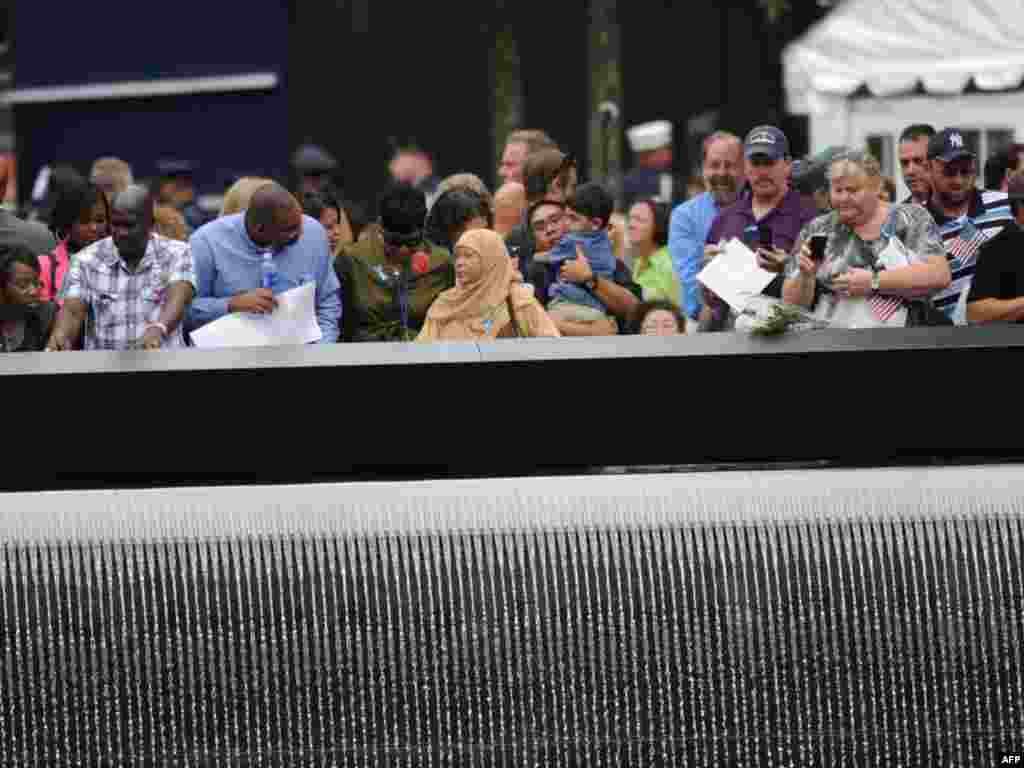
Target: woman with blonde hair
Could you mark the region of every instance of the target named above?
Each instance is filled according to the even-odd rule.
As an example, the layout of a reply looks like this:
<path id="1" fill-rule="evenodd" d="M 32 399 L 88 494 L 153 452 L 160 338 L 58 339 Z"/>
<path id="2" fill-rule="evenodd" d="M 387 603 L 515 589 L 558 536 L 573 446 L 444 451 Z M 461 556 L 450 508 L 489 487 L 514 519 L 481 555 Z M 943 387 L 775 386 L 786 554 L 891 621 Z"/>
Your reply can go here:
<path id="1" fill-rule="evenodd" d="M 462 234 L 455 247 L 456 286 L 440 294 L 431 306 L 417 341 L 445 341 L 527 337 L 560 337 L 560 333 L 534 296 L 532 289 L 520 282 L 502 238 L 492 230 L 474 229 Z"/>
<path id="2" fill-rule="evenodd" d="M 461 172 L 449 176 L 442 180 L 438 186 L 435 201 L 446 192 L 455 189 L 468 189 L 480 197 L 486 204 L 489 210 L 494 210 L 494 200 L 492 194 L 486 185 L 477 175 L 467 172 Z"/>
<path id="3" fill-rule="evenodd" d="M 928 210 L 916 204 L 882 202 L 879 193 L 883 181 L 878 161 L 865 151 L 848 151 L 834 156 L 827 173 L 832 211 L 811 221 L 800 233 L 789 262 L 782 294 L 784 302 L 815 308 L 815 315 L 839 328 L 890 327 L 938 323 L 929 297 L 951 284 L 951 274 L 939 232 Z"/>
<path id="4" fill-rule="evenodd" d="M 225 194 L 221 209 L 219 213 L 219 217 L 231 215 L 242 212 L 248 208 L 253 194 L 258 187 L 272 182 L 271 179 L 259 177 L 242 177 L 231 186 Z"/>

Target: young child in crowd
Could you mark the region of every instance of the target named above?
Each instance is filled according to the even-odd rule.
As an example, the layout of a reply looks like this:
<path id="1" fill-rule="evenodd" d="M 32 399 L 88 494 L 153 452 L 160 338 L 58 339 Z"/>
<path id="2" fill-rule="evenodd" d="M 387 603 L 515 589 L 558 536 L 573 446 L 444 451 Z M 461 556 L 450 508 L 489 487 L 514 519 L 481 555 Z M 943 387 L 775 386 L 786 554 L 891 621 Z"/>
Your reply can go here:
<path id="1" fill-rule="evenodd" d="M 591 182 L 579 186 L 574 195 L 566 202 L 569 221 L 569 232 L 547 253 L 535 254 L 535 260 L 549 263 L 556 275 L 564 261 L 577 259 L 577 245 L 581 246 L 595 276 L 611 279 L 615 273 L 616 261 L 608 229 L 614 206 L 613 198 L 601 184 Z M 591 322 L 601 320 L 607 316 L 607 307 L 591 293 L 581 286 L 559 280 L 550 285 L 547 311 L 554 321 Z"/>

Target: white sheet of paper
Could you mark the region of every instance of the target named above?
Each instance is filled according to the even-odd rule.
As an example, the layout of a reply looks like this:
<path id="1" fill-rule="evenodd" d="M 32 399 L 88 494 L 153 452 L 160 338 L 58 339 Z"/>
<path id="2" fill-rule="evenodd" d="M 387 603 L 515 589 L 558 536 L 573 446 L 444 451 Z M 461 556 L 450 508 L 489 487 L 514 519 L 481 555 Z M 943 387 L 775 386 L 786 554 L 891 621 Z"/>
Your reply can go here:
<path id="1" fill-rule="evenodd" d="M 192 342 L 197 347 L 208 348 L 297 345 L 320 341 L 322 334 L 315 313 L 315 282 L 308 282 L 301 286 L 276 295 L 278 305 L 271 315 L 261 315 L 246 313 L 229 314 L 191 333 Z"/>
<path id="2" fill-rule="evenodd" d="M 722 252 L 697 275 L 697 279 L 725 301 L 735 312 L 741 312 L 750 297 L 760 294 L 775 277 L 774 273 L 762 269 L 758 266 L 755 253 L 736 237 L 725 244 Z"/>

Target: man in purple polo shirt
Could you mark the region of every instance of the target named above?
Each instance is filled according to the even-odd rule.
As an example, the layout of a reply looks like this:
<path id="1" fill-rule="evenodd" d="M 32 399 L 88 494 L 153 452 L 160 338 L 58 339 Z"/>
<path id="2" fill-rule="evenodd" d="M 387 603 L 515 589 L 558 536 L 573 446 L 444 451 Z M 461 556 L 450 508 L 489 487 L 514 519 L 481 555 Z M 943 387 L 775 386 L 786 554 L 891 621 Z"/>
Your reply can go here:
<path id="1" fill-rule="evenodd" d="M 744 142 L 744 152 L 746 176 L 750 186 L 750 193 L 741 197 L 733 204 L 720 212 L 713 223 L 707 239 L 709 258 L 716 254 L 718 243 L 737 237 L 757 253 L 759 263 L 764 269 L 780 273 L 764 291 L 765 295 L 780 298 L 783 279 L 781 272 L 786 262 L 784 256 L 791 251 L 802 228 L 818 215 L 816 208 L 796 190 L 790 187 L 791 160 L 787 137 L 775 126 L 759 126 L 749 132 Z M 724 330 L 733 326 L 728 305 L 706 290 L 706 304 L 701 316 L 701 329 L 706 330 Z M 771 251 L 760 248 L 760 230 L 763 226 L 770 233 Z"/>

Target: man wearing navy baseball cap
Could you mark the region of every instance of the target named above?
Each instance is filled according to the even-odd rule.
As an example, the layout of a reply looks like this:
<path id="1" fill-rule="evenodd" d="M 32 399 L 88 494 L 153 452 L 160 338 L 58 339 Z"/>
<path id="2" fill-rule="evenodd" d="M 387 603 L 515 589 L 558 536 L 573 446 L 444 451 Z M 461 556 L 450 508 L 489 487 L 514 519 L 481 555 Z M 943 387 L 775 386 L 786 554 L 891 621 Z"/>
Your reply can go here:
<path id="1" fill-rule="evenodd" d="M 746 160 L 746 171 L 751 190 L 753 212 L 756 219 L 761 220 L 780 204 L 789 190 L 789 180 L 791 175 L 792 165 L 787 137 L 781 130 L 773 126 L 760 126 L 753 129 L 748 133 L 744 142 L 744 156 Z"/>
<path id="2" fill-rule="evenodd" d="M 975 154 L 962 132 L 955 128 L 944 128 L 931 138 L 928 145 L 932 192 L 928 208 L 937 224 L 950 261 L 952 284 L 933 297 L 934 304 L 957 324 L 966 323 L 965 313 L 957 308 L 967 306 L 961 298 L 970 289 L 974 276 L 981 246 L 1002 231 L 1003 227 L 1013 220 L 1005 192 L 976 189 L 977 167 Z"/>
<path id="3" fill-rule="evenodd" d="M 746 243 L 757 255 L 758 264 L 764 269 L 777 273 L 783 272 L 789 252 L 793 249 L 802 228 L 816 217 L 818 213 L 814 203 L 789 186 L 792 164 L 787 136 L 775 126 L 758 126 L 748 133 L 743 144 L 745 171 L 751 192 L 720 212 L 713 223 L 707 239 L 706 258 L 713 258 L 719 252 L 718 243 L 736 238 Z M 728 307 L 719 298 L 705 294 L 707 312 L 702 312 L 701 325 L 702 330 L 723 330 L 729 328 L 732 318 L 728 314 Z M 780 299 L 783 280 L 781 274 L 763 291 L 767 295 Z"/>
<path id="4" fill-rule="evenodd" d="M 931 138 L 928 145 L 928 155 L 931 165 L 933 181 L 933 192 L 932 201 L 942 215 L 947 218 L 956 218 L 965 214 L 969 206 L 969 201 L 974 191 L 977 172 L 976 158 L 961 132 L 955 129 L 946 128 Z"/>
<path id="5" fill-rule="evenodd" d="M 776 160 L 789 157 L 789 151 L 788 140 L 784 133 L 778 128 L 773 126 L 758 126 L 749 132 L 744 142 L 744 154 L 747 159 L 760 155 L 772 160 Z"/>

